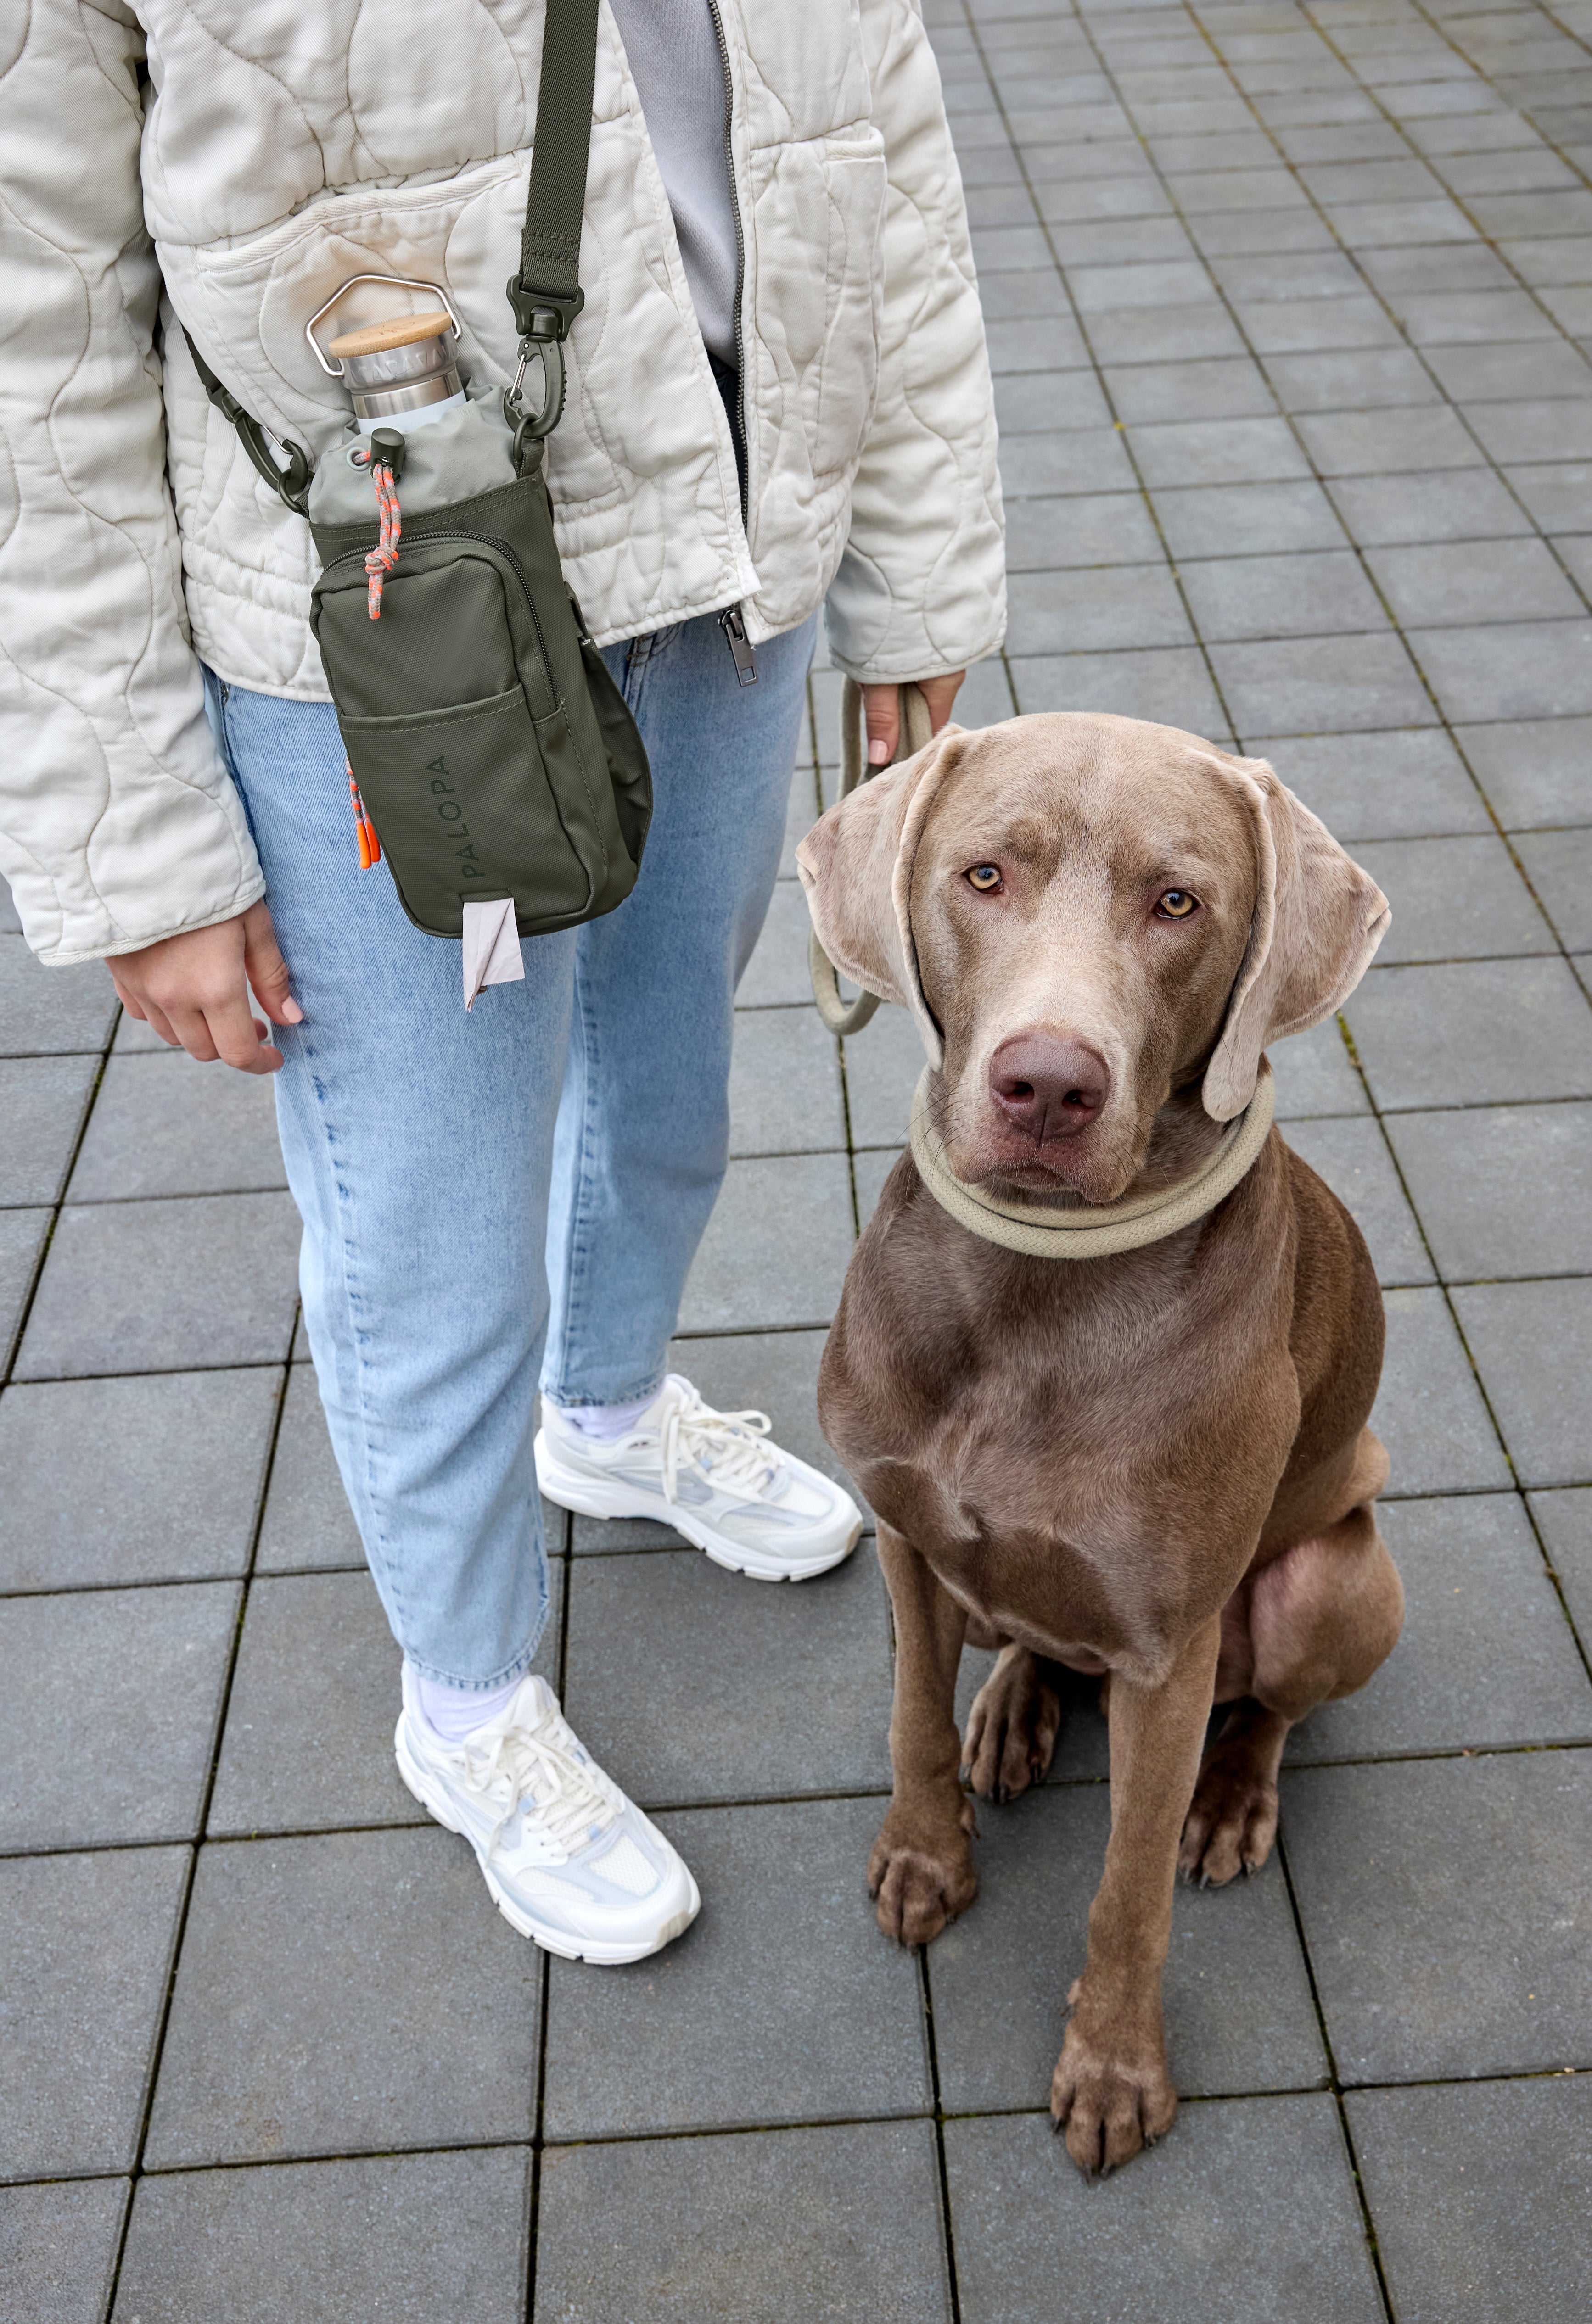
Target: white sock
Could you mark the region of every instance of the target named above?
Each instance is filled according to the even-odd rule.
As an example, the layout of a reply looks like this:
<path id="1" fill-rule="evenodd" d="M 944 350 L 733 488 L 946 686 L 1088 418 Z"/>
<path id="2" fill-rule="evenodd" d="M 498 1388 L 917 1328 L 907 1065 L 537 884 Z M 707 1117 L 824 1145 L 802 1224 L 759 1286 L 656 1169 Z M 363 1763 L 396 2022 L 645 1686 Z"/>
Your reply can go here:
<path id="1" fill-rule="evenodd" d="M 434 1734 L 447 1744 L 457 1744 L 506 1707 L 524 1680 L 523 1672 L 500 1687 L 486 1689 L 458 1688 L 415 1673 L 415 1680 L 422 1715 Z"/>
<path id="2" fill-rule="evenodd" d="M 660 1391 L 655 1389 L 648 1396 L 622 1404 L 601 1406 L 575 1406 L 553 1408 L 560 1421 L 593 1441 L 614 1443 L 629 1433 L 636 1421 L 655 1403 Z"/>

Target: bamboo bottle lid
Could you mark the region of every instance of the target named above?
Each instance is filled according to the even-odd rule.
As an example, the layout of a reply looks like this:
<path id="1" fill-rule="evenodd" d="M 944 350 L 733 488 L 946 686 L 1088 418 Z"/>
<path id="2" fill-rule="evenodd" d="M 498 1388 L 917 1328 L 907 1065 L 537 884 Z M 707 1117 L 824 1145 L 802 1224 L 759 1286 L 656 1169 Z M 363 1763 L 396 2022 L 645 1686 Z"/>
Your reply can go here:
<path id="1" fill-rule="evenodd" d="M 444 310 L 394 318 L 344 334 L 330 340 L 328 352 L 339 359 L 356 357 L 384 352 L 428 339 L 452 329 L 451 317 Z"/>

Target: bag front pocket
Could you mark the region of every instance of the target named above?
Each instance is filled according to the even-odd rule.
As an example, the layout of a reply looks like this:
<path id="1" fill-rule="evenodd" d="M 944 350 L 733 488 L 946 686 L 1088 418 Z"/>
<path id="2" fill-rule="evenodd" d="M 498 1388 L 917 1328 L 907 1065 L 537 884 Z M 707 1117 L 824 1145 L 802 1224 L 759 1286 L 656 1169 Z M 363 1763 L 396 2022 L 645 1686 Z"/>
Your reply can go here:
<path id="1" fill-rule="evenodd" d="M 486 899 L 513 890 L 522 933 L 580 918 L 593 899 L 593 872 L 560 816 L 523 690 L 517 685 L 500 694 L 442 709 L 390 716 L 339 718 L 353 771 L 409 918 L 421 929 L 437 936 L 460 936 L 463 904 L 477 890 Z"/>

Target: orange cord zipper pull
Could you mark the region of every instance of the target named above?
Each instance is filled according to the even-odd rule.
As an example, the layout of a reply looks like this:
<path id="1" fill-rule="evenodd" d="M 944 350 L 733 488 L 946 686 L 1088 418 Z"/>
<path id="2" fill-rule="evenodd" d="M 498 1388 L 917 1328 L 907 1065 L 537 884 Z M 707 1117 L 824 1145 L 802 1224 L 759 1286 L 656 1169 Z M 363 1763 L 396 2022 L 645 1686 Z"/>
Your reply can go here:
<path id="1" fill-rule="evenodd" d="M 365 565 L 367 576 L 367 612 L 372 622 L 381 619 L 383 583 L 398 558 L 402 530 L 402 517 L 393 469 L 384 461 L 373 460 L 369 466 L 380 516 L 380 534 L 377 547 L 366 555 Z"/>
<path id="2" fill-rule="evenodd" d="M 366 809 L 349 762 L 346 761 L 349 789 L 355 819 L 360 870 L 366 870 L 381 861 L 382 851 L 377 835 Z"/>

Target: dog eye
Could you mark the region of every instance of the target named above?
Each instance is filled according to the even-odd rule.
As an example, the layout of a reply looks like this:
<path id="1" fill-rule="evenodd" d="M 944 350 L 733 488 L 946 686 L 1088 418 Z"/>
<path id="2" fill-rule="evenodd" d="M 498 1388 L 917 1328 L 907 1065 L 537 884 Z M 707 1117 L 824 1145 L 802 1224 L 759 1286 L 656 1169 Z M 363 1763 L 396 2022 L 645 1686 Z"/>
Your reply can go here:
<path id="1" fill-rule="evenodd" d="M 970 885 L 981 894 L 992 894 L 1002 886 L 1002 876 L 998 867 L 985 862 L 970 868 L 965 875 Z"/>
<path id="2" fill-rule="evenodd" d="M 1155 908 L 1156 916 L 1171 919 L 1182 919 L 1188 918 L 1199 906 L 1199 899 L 1188 891 L 1173 889 L 1163 892 L 1158 901 Z"/>

